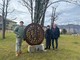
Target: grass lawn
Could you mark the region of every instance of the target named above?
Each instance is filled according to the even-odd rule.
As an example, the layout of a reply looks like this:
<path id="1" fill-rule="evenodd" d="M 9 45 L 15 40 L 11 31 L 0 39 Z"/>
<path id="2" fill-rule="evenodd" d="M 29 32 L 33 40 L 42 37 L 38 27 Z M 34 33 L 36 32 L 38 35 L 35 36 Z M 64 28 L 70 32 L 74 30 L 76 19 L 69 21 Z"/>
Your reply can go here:
<path id="1" fill-rule="evenodd" d="M 80 60 L 80 36 L 75 36 L 65 35 L 61 35 L 60 39 L 59 40 L 59 49 L 57 50 L 52 50 L 52 49 L 47 51 L 47 52 L 32 53 L 28 53 L 27 50 L 27 44 L 24 40 L 23 42 L 22 47 L 23 54 L 21 56 L 17 57 L 15 55 L 15 43 L 16 39 L 15 41 L 16 37 L 15 39 L 15 34 L 11 33 L 6 33 L 6 39 L 4 40 L 1 39 L 1 31 L 0 33 L 0 60 Z"/>

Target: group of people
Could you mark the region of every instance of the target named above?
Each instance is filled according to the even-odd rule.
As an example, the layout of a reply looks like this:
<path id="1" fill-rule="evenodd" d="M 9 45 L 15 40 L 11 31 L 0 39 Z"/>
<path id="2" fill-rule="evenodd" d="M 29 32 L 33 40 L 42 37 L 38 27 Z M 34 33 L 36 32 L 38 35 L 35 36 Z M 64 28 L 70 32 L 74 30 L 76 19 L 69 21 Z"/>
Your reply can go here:
<path id="1" fill-rule="evenodd" d="M 53 24 L 51 28 L 48 24 L 47 29 L 45 33 L 46 43 L 46 48 L 44 49 L 50 49 L 51 45 L 52 42 L 52 47 L 54 51 L 54 40 L 56 43 L 56 50 L 58 47 L 58 38 L 60 37 L 60 33 L 59 29 L 56 24 Z"/>
<path id="2" fill-rule="evenodd" d="M 50 28 L 50 27 L 48 24 L 47 29 L 45 34 L 46 42 L 46 48 L 44 49 L 50 49 L 51 43 L 52 40 L 52 47 L 54 50 L 54 39 L 56 43 L 56 50 L 58 47 L 58 38 L 60 35 L 59 28 L 55 25 L 57 24 L 52 24 L 54 25 Z M 15 26 L 14 32 L 16 35 L 16 56 L 18 56 L 22 53 L 21 49 L 22 39 L 23 41 L 24 30 L 25 28 L 23 24 L 25 23 L 22 21 L 20 21 L 20 25 L 16 27 Z"/>

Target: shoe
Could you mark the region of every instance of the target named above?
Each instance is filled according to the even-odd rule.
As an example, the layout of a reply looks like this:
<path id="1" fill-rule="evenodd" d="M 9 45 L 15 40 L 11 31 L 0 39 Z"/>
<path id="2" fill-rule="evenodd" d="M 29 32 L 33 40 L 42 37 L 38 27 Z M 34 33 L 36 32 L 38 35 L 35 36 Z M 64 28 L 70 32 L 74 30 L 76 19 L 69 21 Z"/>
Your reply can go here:
<path id="1" fill-rule="evenodd" d="M 20 56 L 20 54 L 18 53 L 16 53 L 16 57 Z"/>
<path id="2" fill-rule="evenodd" d="M 47 49 L 49 48 L 45 48 L 45 50 Z"/>
<path id="3" fill-rule="evenodd" d="M 51 49 L 49 48 L 48 48 L 49 50 Z"/>
<path id="4" fill-rule="evenodd" d="M 58 48 L 55 49 L 58 50 Z"/>

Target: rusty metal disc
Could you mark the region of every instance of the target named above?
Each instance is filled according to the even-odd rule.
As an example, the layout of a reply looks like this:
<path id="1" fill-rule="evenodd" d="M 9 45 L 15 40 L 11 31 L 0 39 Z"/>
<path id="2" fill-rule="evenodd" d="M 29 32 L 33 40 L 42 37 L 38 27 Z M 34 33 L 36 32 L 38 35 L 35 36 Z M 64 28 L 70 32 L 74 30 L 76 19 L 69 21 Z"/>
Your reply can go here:
<path id="1" fill-rule="evenodd" d="M 25 30 L 26 42 L 30 45 L 38 45 L 42 43 L 44 39 L 44 31 L 42 27 L 41 26 L 41 25 L 35 23 L 31 23 L 33 24 L 28 24 L 30 25 L 26 26 Z"/>

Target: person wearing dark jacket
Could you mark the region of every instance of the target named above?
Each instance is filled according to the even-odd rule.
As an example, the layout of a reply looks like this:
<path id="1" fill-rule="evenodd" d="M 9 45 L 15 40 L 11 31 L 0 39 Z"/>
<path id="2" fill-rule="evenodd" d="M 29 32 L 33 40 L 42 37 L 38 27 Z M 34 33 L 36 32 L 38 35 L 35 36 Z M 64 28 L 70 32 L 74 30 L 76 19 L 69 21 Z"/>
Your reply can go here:
<path id="1" fill-rule="evenodd" d="M 46 42 L 46 48 L 44 49 L 50 49 L 51 43 L 51 30 L 49 25 L 48 24 L 47 29 L 45 34 Z"/>
<path id="2" fill-rule="evenodd" d="M 60 37 L 60 33 L 59 28 L 55 25 L 57 24 L 53 24 L 52 29 L 51 27 L 52 33 L 52 38 L 51 36 L 52 40 L 52 47 L 54 50 L 54 40 L 56 44 L 56 50 L 58 47 L 58 38 Z"/>

